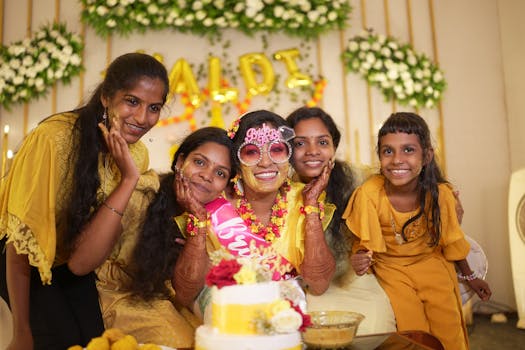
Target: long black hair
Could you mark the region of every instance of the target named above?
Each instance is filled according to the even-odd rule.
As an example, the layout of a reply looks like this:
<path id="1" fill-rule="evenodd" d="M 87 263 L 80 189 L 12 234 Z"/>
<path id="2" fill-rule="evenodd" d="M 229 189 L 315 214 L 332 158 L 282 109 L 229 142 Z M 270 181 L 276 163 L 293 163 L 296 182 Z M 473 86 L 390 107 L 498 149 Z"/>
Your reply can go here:
<path id="1" fill-rule="evenodd" d="M 145 77 L 153 79 L 159 79 L 164 85 L 163 103 L 165 102 L 169 89 L 169 83 L 166 69 L 162 64 L 150 55 L 138 53 L 129 53 L 118 57 L 108 66 L 104 80 L 99 85 L 87 103 L 72 111 L 79 115 L 75 123 L 73 135 L 73 146 L 76 150 L 73 155 L 74 169 L 73 188 L 67 209 L 67 226 L 64 241 L 66 251 L 71 252 L 82 229 L 94 213 L 93 208 L 97 208 L 97 190 L 101 184 L 98 172 L 98 164 L 99 154 L 108 152 L 98 125 L 104 113 L 104 107 L 101 101 L 101 97 L 112 98 L 119 91 L 131 90 L 139 80 Z"/>
<path id="2" fill-rule="evenodd" d="M 331 236 L 330 239 L 335 243 L 330 245 L 337 261 L 347 258 L 348 251 L 344 244 L 346 239 L 345 234 L 346 225 L 342 225 L 342 215 L 345 209 L 349 199 L 354 190 L 356 185 L 353 173 L 349 165 L 345 162 L 335 160 L 334 167 L 331 172 L 326 190 L 326 198 L 328 202 L 332 203 L 337 207 L 330 224 L 325 232 Z M 341 139 L 341 134 L 335 122 L 331 116 L 322 109 L 317 107 L 300 107 L 290 114 L 286 119 L 289 126 L 293 128 L 301 121 L 312 119 L 319 119 L 326 127 L 332 138 L 335 150 L 336 151 Z"/>
<path id="3" fill-rule="evenodd" d="M 447 182 L 433 155 L 430 160 L 425 157 L 432 152 L 432 147 L 430 131 L 427 124 L 424 119 L 415 113 L 405 112 L 399 112 L 391 115 L 384 123 L 379 131 L 378 136 L 377 151 L 379 156 L 380 145 L 382 137 L 388 134 L 395 133 L 400 133 L 413 134 L 417 136 L 422 149 L 424 165 L 419 175 L 418 182 L 419 191 L 420 211 L 403 225 L 401 233 L 402 237 L 406 242 L 406 237 L 404 232 L 406 227 L 423 215 L 426 217 L 426 223 L 428 228 L 432 223 L 432 228 L 430 231 L 430 246 L 436 246 L 439 242 L 441 235 L 441 222 L 439 202 L 439 191 L 438 184 Z M 425 214 L 427 197 L 430 197 L 429 209 L 431 214 L 431 222 L 429 221 L 430 217 Z"/>
<path id="4" fill-rule="evenodd" d="M 147 300 L 160 295 L 169 295 L 165 282 L 171 279 L 176 261 L 182 249 L 181 245 L 174 240 L 178 238 L 184 238 L 173 218 L 183 213 L 183 209 L 177 202 L 176 195 L 173 188 L 175 177 L 175 166 L 179 157 L 185 158 L 193 151 L 202 145 L 210 142 L 225 146 L 230 150 L 230 160 L 233 168 L 232 143 L 224 129 L 213 127 L 207 127 L 196 130 L 184 139 L 174 155 L 171 167 L 172 172 L 161 176 L 160 188 L 147 210 L 147 214 L 139 237 L 133 252 L 130 271 L 132 275 L 130 288 L 133 293 Z M 229 175 L 234 176 L 234 170 Z"/>

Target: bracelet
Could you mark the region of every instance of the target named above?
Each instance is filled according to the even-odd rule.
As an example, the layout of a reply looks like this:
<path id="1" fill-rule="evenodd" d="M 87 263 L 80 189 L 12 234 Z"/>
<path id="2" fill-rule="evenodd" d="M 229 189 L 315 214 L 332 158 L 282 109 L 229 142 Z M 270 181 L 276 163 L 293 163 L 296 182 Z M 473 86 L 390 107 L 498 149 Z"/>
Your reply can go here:
<path id="1" fill-rule="evenodd" d="M 319 214 L 319 218 L 322 220 L 324 217 L 324 206 L 323 202 L 318 202 L 318 206 L 314 206 L 310 205 L 302 206 L 300 208 L 300 213 L 304 215 L 315 213 Z"/>
<path id="2" fill-rule="evenodd" d="M 113 207 L 109 206 L 106 202 L 102 202 L 102 205 L 109 209 L 121 217 L 123 217 L 123 213 L 119 211 Z"/>
<path id="3" fill-rule="evenodd" d="M 201 229 L 207 227 L 207 220 L 202 221 L 192 214 L 188 214 L 188 220 L 186 228 L 187 233 L 191 236 L 195 236 L 198 232 L 198 229 Z"/>
<path id="4" fill-rule="evenodd" d="M 458 279 L 461 281 L 465 281 L 469 282 L 474 280 L 478 278 L 478 276 L 476 272 L 474 271 L 469 275 L 465 275 L 461 273 L 458 273 Z"/>

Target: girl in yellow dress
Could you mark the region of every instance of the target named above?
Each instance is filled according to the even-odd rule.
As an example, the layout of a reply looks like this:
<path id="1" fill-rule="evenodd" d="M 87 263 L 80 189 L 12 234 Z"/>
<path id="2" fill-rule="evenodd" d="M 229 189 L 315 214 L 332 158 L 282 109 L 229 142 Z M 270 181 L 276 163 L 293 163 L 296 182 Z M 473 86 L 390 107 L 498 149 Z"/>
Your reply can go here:
<path id="1" fill-rule="evenodd" d="M 382 174 L 373 176 L 354 192 L 343 215 L 350 230 L 357 238 L 353 246 L 352 265 L 358 274 L 363 275 L 370 267 L 390 299 L 396 318 L 398 331 L 421 330 L 431 333 L 439 339 L 446 349 L 468 349 L 468 337 L 462 314 L 462 307 L 457 278 L 465 279 L 482 300 L 488 300 L 491 294 L 489 286 L 472 271 L 465 259 L 470 247 L 458 222 L 452 189 L 444 178 L 435 160 L 427 123 L 419 116 L 412 113 L 395 113 L 388 118 L 379 131 L 377 147 Z M 454 265 L 461 271 L 457 277 Z"/>
<path id="2" fill-rule="evenodd" d="M 224 129 L 213 127 L 204 127 L 188 135 L 179 146 L 174 156 L 170 173 L 161 175 L 160 188 L 148 208 L 145 220 L 133 250 L 129 252 L 125 261 L 108 261 L 102 268 L 119 278 L 98 283 L 104 319 L 107 327 L 115 327 L 133 336 L 141 343 L 152 343 L 177 348 L 189 348 L 193 346 L 195 327 L 198 322 L 188 311 L 175 303 L 174 292 L 169 283 L 172 277 L 174 266 L 183 246 L 177 243 L 177 239 L 183 237 L 173 218 L 180 215 L 186 210 L 198 220 L 205 222 L 207 214 L 203 206 L 219 196 L 226 186 L 232 174 L 232 163 L 231 142 Z M 203 237 L 188 237 L 187 245 L 191 245 Z"/>
<path id="3" fill-rule="evenodd" d="M 64 349 L 73 344 L 84 345 L 103 331 L 94 272 L 109 257 L 116 260 L 126 248 L 127 238 L 134 236 L 143 218 L 144 208 L 158 188 L 158 176 L 149 169 L 148 150 L 139 140 L 157 123 L 169 89 L 167 72 L 163 65 L 149 55 L 130 53 L 118 57 L 108 67 L 103 81 L 86 104 L 72 111 L 51 116 L 40 123 L 25 139 L 14 160 L 8 175 L 2 182 L 0 194 L 0 238 L 6 235 L 6 263 L 7 287 L 14 324 L 13 337 L 8 349 Z M 98 279 L 112 278 L 99 274 Z"/>

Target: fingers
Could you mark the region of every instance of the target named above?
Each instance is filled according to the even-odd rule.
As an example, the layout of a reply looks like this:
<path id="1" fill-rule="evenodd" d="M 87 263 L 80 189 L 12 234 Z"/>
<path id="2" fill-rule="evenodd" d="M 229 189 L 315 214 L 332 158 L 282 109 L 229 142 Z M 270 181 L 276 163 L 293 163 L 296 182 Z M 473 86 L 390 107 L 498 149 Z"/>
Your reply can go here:
<path id="1" fill-rule="evenodd" d="M 98 124 L 98 126 L 101 131 L 106 144 L 107 146 L 108 144 L 109 132 L 103 122 L 102 122 Z"/>
<path id="2" fill-rule="evenodd" d="M 183 246 L 185 245 L 186 241 L 185 239 L 179 238 L 175 238 L 175 242 L 180 245 Z"/>
<path id="3" fill-rule="evenodd" d="M 361 275 L 365 274 L 373 263 L 375 263 L 374 259 L 372 258 L 373 252 L 371 251 L 359 251 L 351 255 L 350 261 L 351 259 L 351 264 L 353 268 L 357 275 Z"/>

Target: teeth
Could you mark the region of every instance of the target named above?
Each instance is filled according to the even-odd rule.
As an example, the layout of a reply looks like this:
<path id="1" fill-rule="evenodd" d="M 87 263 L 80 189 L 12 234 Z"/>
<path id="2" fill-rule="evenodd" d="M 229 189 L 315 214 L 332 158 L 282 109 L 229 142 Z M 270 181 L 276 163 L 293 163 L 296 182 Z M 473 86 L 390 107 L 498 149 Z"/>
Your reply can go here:
<path id="1" fill-rule="evenodd" d="M 139 127 L 137 126 L 132 124 L 126 123 L 130 129 L 134 129 L 138 131 L 143 131 L 144 129 L 145 128 Z"/>
<path id="2" fill-rule="evenodd" d="M 306 161 L 305 163 L 306 165 L 315 166 L 322 164 L 322 161 Z"/>
<path id="3" fill-rule="evenodd" d="M 401 170 L 391 170 L 392 173 L 396 175 L 399 175 L 404 174 L 408 172 L 408 170 L 403 170 L 399 169 Z"/>
<path id="4" fill-rule="evenodd" d="M 275 177 L 277 173 L 275 172 L 267 172 L 263 173 L 260 173 L 255 175 L 256 178 L 270 178 Z"/>

